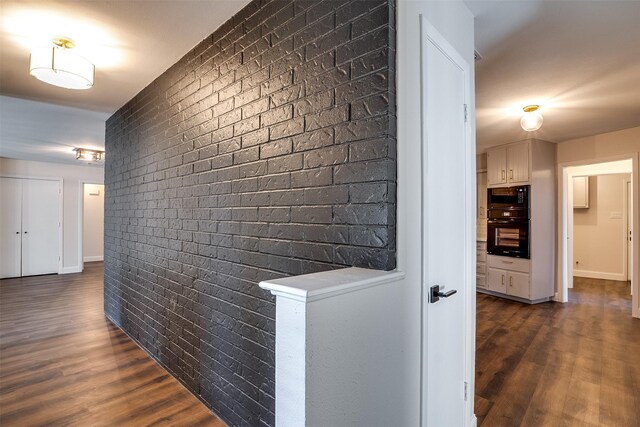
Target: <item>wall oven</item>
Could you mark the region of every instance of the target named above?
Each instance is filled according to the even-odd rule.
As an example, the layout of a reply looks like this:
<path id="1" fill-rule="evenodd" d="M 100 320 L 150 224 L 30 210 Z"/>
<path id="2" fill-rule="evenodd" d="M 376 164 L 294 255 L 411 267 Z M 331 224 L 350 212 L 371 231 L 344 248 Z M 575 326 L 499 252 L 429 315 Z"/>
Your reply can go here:
<path id="1" fill-rule="evenodd" d="M 530 243 L 529 196 L 530 186 L 518 186 L 517 187 L 495 188 L 488 189 L 487 253 L 494 255 L 517 257 L 529 259 L 530 255 Z"/>
<path id="2" fill-rule="evenodd" d="M 487 223 L 487 253 L 494 255 L 517 257 L 529 259 L 530 255 L 529 234 L 530 224 L 528 219 L 489 219 Z"/>

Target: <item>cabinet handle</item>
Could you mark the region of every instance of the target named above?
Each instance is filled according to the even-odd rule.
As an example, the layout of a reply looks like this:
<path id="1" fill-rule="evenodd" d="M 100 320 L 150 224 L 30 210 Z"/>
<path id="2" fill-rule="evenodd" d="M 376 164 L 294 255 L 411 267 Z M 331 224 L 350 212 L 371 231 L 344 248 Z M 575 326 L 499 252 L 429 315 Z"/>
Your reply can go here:
<path id="1" fill-rule="evenodd" d="M 502 170 L 501 173 L 501 180 L 505 181 L 504 180 L 506 179 L 505 174 L 505 170 Z"/>
<path id="2" fill-rule="evenodd" d="M 501 283 L 504 287 L 505 283 L 505 278 L 504 274 L 500 277 L 502 278 L 502 283 Z"/>
<path id="3" fill-rule="evenodd" d="M 510 277 L 509 280 L 509 286 L 512 287 L 513 287 L 512 281 L 512 277 Z"/>
<path id="4" fill-rule="evenodd" d="M 513 179 L 514 178 L 513 173 L 513 169 L 510 169 L 510 179 Z"/>
<path id="5" fill-rule="evenodd" d="M 20 232 L 18 231 L 16 231 L 16 234 L 20 234 Z"/>

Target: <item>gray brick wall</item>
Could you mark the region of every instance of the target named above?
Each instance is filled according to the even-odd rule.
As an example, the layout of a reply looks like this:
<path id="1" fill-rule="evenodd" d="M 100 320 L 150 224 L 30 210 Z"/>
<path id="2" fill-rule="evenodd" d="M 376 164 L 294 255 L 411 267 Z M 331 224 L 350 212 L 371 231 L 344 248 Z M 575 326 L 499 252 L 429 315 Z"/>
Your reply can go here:
<path id="1" fill-rule="evenodd" d="M 105 265 L 105 313 L 230 425 L 274 425 L 274 349 L 275 345 L 274 298 L 256 286 L 262 280 L 354 265 L 387 270 L 395 267 L 396 132 L 395 127 L 395 6 L 393 0 L 325 1 L 253 1 L 119 110 L 107 122 L 106 136 Z"/>

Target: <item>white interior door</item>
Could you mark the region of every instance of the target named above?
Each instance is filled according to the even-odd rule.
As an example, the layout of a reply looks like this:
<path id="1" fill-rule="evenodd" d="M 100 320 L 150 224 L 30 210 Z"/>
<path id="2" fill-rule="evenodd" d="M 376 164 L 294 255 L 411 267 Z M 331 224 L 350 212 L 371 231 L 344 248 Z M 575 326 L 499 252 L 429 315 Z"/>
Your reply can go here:
<path id="1" fill-rule="evenodd" d="M 466 348 L 465 344 L 466 302 L 475 270 L 472 252 L 475 248 L 472 223 L 474 218 L 475 192 L 475 172 L 469 158 L 465 106 L 468 102 L 468 67 L 458 53 L 424 20 L 425 28 L 422 40 L 423 66 L 423 206 L 424 244 L 423 267 L 425 348 L 423 355 L 424 388 L 423 397 L 423 423 L 427 426 L 463 426 L 467 424 L 465 393 Z M 458 292 L 436 302 L 429 302 L 430 288 L 439 284 L 441 293 Z"/>
<path id="2" fill-rule="evenodd" d="M 627 195 L 626 199 L 627 207 L 627 229 L 626 233 L 627 247 L 627 280 L 631 281 L 633 276 L 633 264 L 632 257 L 633 253 L 632 246 L 633 232 L 632 234 L 633 214 L 632 209 L 633 203 L 633 199 L 631 185 L 631 181 L 626 181 L 626 189 Z M 631 292 L 633 295 L 633 286 L 631 286 Z"/>
<path id="3" fill-rule="evenodd" d="M 58 273 L 59 267 L 59 229 L 60 225 L 59 210 L 60 183 L 55 181 L 24 179 L 22 185 L 22 276 Z"/>
<path id="4" fill-rule="evenodd" d="M 11 178 L 0 178 L 0 278 L 17 277 L 21 276 L 21 192 L 22 180 Z"/>

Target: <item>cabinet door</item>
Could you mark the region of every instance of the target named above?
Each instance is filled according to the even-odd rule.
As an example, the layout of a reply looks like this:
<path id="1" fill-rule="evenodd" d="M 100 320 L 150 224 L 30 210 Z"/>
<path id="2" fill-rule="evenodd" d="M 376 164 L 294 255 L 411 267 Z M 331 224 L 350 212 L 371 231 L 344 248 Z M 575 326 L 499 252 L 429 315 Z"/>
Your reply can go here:
<path id="1" fill-rule="evenodd" d="M 573 178 L 573 208 L 589 208 L 589 176 L 577 176 Z"/>
<path id="2" fill-rule="evenodd" d="M 0 278 L 17 277 L 21 276 L 21 192 L 22 180 L 11 178 L 0 178 Z"/>
<path id="3" fill-rule="evenodd" d="M 509 146 L 507 150 L 508 168 L 508 177 L 509 183 L 525 183 L 529 181 L 529 143 L 522 143 Z"/>
<path id="4" fill-rule="evenodd" d="M 530 282 L 528 273 L 512 272 L 508 272 L 508 283 L 507 294 L 527 299 L 530 299 Z"/>
<path id="5" fill-rule="evenodd" d="M 502 293 L 506 293 L 507 272 L 505 270 L 501 270 L 492 268 L 488 268 L 487 273 L 487 288 L 493 291 Z"/>
<path id="6" fill-rule="evenodd" d="M 58 181 L 53 181 L 30 179 L 24 179 L 22 187 L 22 276 L 58 273 L 59 257 L 59 211 L 60 185 Z"/>
<path id="7" fill-rule="evenodd" d="M 489 186 L 507 183 L 507 176 L 506 172 L 507 160 L 507 152 L 506 148 L 491 149 L 487 153 L 487 185 Z"/>
<path id="8" fill-rule="evenodd" d="M 487 172 L 482 172 L 477 174 L 477 218 L 483 219 L 487 218 Z"/>

